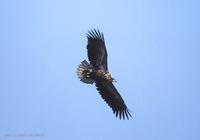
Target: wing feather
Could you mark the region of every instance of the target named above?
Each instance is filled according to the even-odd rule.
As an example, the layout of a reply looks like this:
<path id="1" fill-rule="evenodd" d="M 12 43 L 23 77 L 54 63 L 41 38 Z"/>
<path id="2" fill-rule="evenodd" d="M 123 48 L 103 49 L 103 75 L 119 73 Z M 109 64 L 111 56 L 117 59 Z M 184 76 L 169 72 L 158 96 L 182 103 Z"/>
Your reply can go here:
<path id="1" fill-rule="evenodd" d="M 93 29 L 95 30 L 88 31 L 87 35 L 86 33 L 88 40 L 87 48 L 88 52 L 88 58 L 91 64 L 96 68 L 100 67 L 98 66 L 103 66 L 105 70 L 108 70 L 107 61 L 107 52 L 104 39 L 103 33 L 101 33 L 99 32 L 101 31 Z"/>
<path id="2" fill-rule="evenodd" d="M 101 96 L 110 107 L 112 108 L 113 112 L 116 116 L 117 118 L 119 114 L 119 116 L 120 120 L 121 118 L 125 119 L 126 117 L 128 120 L 130 116 L 131 118 L 131 114 L 130 114 L 128 109 L 126 105 L 125 104 L 125 103 L 120 95 L 117 90 L 111 82 L 100 81 L 96 81 L 96 85 L 97 89 L 99 92 Z"/>

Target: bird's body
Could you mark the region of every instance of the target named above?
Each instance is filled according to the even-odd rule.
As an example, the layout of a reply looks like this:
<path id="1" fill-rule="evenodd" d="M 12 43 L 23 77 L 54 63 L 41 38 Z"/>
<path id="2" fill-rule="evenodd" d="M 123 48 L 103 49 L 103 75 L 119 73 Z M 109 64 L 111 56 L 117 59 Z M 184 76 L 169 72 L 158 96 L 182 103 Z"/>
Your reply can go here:
<path id="1" fill-rule="evenodd" d="M 87 46 L 89 63 L 85 60 L 81 62 L 81 63 L 77 69 L 77 73 L 80 80 L 85 83 L 90 84 L 96 83 L 95 84 L 97 88 L 97 89 L 102 97 L 112 109 L 114 114 L 115 114 L 117 118 L 118 114 L 120 119 L 123 117 L 123 119 L 131 117 L 131 115 L 122 98 L 115 87 L 114 86 L 112 82 L 116 81 L 115 80 L 115 79 L 111 77 L 111 75 L 108 70 L 107 61 L 107 52 L 106 48 L 103 34 L 98 31 L 100 30 L 92 30 L 88 32 L 87 36 L 88 40 L 88 44 Z"/>

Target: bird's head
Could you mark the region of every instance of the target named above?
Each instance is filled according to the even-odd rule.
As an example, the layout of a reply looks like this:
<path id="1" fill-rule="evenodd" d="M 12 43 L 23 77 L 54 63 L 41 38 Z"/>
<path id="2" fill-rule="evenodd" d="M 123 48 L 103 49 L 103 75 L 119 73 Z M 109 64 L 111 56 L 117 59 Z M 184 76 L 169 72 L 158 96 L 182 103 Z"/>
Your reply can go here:
<path id="1" fill-rule="evenodd" d="M 105 78 L 111 82 L 117 82 L 111 75 L 108 71 L 105 75 Z"/>

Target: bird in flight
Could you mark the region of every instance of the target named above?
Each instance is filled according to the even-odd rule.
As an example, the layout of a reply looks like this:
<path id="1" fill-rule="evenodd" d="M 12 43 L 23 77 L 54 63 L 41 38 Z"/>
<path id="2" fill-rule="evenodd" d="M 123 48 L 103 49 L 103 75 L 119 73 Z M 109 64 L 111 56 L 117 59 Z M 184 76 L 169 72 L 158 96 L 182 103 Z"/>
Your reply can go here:
<path id="1" fill-rule="evenodd" d="M 95 83 L 95 85 L 101 96 L 110 107 L 111 107 L 114 114 L 121 119 L 121 118 L 125 119 L 129 119 L 129 117 L 132 117 L 124 101 L 117 90 L 113 84 L 113 82 L 116 82 L 114 78 L 112 78 L 110 73 L 109 72 L 107 62 L 107 52 L 104 39 L 103 33 L 100 33 L 99 29 L 96 29 L 88 31 L 87 36 L 88 42 L 87 47 L 87 51 L 89 62 L 89 63 L 85 60 L 81 62 L 77 69 L 77 74 L 79 79 L 83 82 L 88 84 L 92 84 Z"/>

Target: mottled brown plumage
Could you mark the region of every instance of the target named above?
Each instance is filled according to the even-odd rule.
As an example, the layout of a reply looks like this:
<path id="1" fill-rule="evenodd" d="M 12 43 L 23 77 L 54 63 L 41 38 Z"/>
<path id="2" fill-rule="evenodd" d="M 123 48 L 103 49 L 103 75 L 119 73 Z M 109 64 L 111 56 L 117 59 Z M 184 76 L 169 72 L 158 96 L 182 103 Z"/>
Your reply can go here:
<path id="1" fill-rule="evenodd" d="M 88 43 L 87 45 L 88 57 L 90 64 L 85 60 L 80 64 L 77 70 L 78 76 L 81 81 L 85 83 L 91 84 L 95 83 L 96 86 L 101 96 L 105 101 L 112 109 L 114 114 L 121 119 L 121 118 L 126 119 L 124 118 L 130 119 L 128 118 L 132 116 L 131 115 L 125 103 L 119 93 L 115 87 L 112 82 L 115 81 L 111 76 L 108 69 L 107 60 L 107 51 L 106 49 L 104 37 L 102 33 L 98 30 L 93 29 L 95 30 L 88 31 L 87 35 Z"/>

